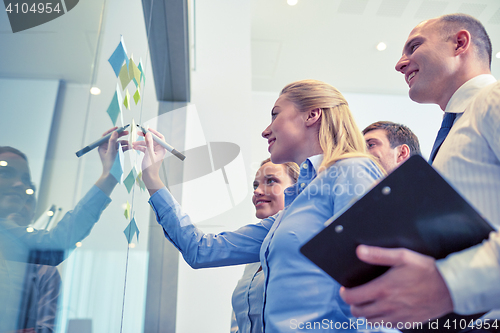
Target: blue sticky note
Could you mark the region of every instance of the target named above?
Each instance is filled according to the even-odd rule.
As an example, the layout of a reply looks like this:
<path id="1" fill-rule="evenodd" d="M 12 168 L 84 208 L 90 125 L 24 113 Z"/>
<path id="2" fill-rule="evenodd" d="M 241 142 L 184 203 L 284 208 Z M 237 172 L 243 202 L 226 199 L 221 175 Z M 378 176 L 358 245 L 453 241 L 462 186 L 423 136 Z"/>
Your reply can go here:
<path id="1" fill-rule="evenodd" d="M 107 112 L 112 121 L 114 127 L 116 124 L 117 118 L 121 111 L 120 104 L 116 90 L 110 104 L 107 110 Z"/>
<path id="2" fill-rule="evenodd" d="M 143 67 L 142 63 L 142 59 L 141 59 L 138 66 L 137 66 L 141 73 L 140 80 L 143 81 L 143 79 L 145 84 L 145 79 Z"/>
<path id="3" fill-rule="evenodd" d="M 142 172 L 140 172 L 136 178 L 136 182 L 142 191 L 145 191 L 146 189 L 145 183 L 143 182 L 142 177 Z"/>
<path id="4" fill-rule="evenodd" d="M 111 175 L 116 179 L 118 183 L 122 183 L 123 173 L 123 153 L 121 148 L 121 144 L 118 144 L 118 152 L 112 167 L 110 171 Z"/>
<path id="5" fill-rule="evenodd" d="M 138 241 L 139 234 L 140 232 L 135 221 L 135 216 L 130 222 L 128 226 L 125 228 L 124 233 L 126 237 L 129 244 L 130 244 L 135 233 L 136 237 L 137 241 Z"/>
<path id="6" fill-rule="evenodd" d="M 135 180 L 137 176 L 137 172 L 135 170 L 135 166 L 130 172 L 123 182 L 129 194 L 135 182 Z"/>
<path id="7" fill-rule="evenodd" d="M 122 36 L 120 42 L 113 53 L 108 60 L 108 61 L 111 65 L 117 77 L 118 77 L 119 74 L 124 61 L 127 63 L 127 68 L 128 66 L 128 59 L 125 48 L 123 38 Z"/>

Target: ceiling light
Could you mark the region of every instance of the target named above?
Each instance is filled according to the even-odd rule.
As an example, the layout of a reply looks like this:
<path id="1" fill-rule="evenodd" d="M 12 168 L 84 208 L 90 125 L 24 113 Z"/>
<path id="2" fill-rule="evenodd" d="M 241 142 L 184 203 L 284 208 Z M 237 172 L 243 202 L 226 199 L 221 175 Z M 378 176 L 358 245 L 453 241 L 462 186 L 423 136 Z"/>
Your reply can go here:
<path id="1" fill-rule="evenodd" d="M 30 233 L 34 231 L 34 228 L 30 227 L 27 227 L 26 230 L 29 234 Z"/>
<path id="2" fill-rule="evenodd" d="M 49 211 L 48 210 L 46 214 L 49 216 L 53 216 L 54 214 L 54 212 L 50 210 Z"/>
<path id="3" fill-rule="evenodd" d="M 500 52 L 496 53 L 496 58 L 499 58 L 500 60 Z"/>
<path id="4" fill-rule="evenodd" d="M 130 243 L 129 246 L 129 248 L 135 248 L 136 245 L 134 243 Z"/>
<path id="5" fill-rule="evenodd" d="M 387 45 L 385 43 L 381 42 L 376 46 L 378 47 L 376 47 L 378 51 L 384 51 L 387 47 Z"/>
<path id="6" fill-rule="evenodd" d="M 74 245 L 77 247 L 81 247 L 82 245 L 82 243 L 80 242 L 78 242 Z"/>
<path id="7" fill-rule="evenodd" d="M 298 0 L 287 0 L 287 4 L 291 6 L 293 6 L 297 4 Z"/>
<path id="8" fill-rule="evenodd" d="M 31 195 L 35 194 L 34 193 L 34 190 L 30 188 L 26 190 L 26 194 Z"/>
<path id="9" fill-rule="evenodd" d="M 90 89 L 90 93 L 93 95 L 98 95 L 102 92 L 101 91 L 98 87 L 93 87 Z"/>
<path id="10" fill-rule="evenodd" d="M 4 161 L 0 161 L 0 166 L 4 167 L 8 165 L 8 162 Z"/>

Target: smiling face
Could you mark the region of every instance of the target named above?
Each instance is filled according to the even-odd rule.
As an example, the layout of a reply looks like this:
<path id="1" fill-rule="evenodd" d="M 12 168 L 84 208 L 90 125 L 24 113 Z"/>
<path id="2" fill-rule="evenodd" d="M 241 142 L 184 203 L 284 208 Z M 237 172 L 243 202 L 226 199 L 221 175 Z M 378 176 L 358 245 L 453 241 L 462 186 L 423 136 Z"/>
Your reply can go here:
<path id="1" fill-rule="evenodd" d="M 31 182 L 30 173 L 27 161 L 19 155 L 10 152 L 0 153 L 0 217 L 6 217 L 10 214 L 19 212 L 25 205 L 29 197 L 29 196 L 26 192 L 27 189 L 31 188 Z"/>
<path id="2" fill-rule="evenodd" d="M 271 155 L 271 159 L 273 163 L 277 163 L 294 162 L 298 164 L 304 161 L 301 157 L 303 154 L 303 146 L 307 143 L 306 134 L 305 118 L 307 114 L 303 112 L 299 112 L 293 103 L 286 99 L 286 94 L 282 94 L 277 100 L 271 112 L 272 118 L 271 124 L 263 131 L 262 136 L 267 139 L 269 145 L 268 150 Z"/>
<path id="3" fill-rule="evenodd" d="M 258 168 L 253 185 L 254 191 L 252 201 L 256 209 L 256 217 L 260 219 L 266 218 L 275 214 L 284 208 L 284 190 L 288 187 L 292 185 L 292 181 L 286 170 L 286 166 L 273 164 L 271 161 Z"/>
<path id="4" fill-rule="evenodd" d="M 443 110 L 451 97 L 456 90 L 455 77 L 459 66 L 455 54 L 455 46 L 453 42 L 453 38 L 445 38 L 440 31 L 441 23 L 437 19 L 433 19 L 420 24 L 412 30 L 404 47 L 402 56 L 396 65 L 396 70 L 404 74 L 406 82 L 409 86 L 409 95 L 412 100 L 419 103 L 434 103 L 440 105 Z"/>

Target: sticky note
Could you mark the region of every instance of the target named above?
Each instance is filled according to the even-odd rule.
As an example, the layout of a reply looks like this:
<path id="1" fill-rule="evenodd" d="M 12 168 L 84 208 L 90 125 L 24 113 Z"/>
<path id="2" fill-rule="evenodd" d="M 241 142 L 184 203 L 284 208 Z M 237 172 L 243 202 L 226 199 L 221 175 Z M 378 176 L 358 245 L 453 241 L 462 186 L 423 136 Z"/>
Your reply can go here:
<path id="1" fill-rule="evenodd" d="M 140 172 L 137 177 L 136 180 L 137 185 L 139 186 L 142 191 L 145 191 L 146 189 L 145 183 L 143 182 L 142 177 L 142 172 Z"/>
<path id="2" fill-rule="evenodd" d="M 133 80 L 136 87 L 140 86 L 141 78 L 141 72 L 136 65 L 131 57 L 129 60 L 129 77 Z"/>
<path id="3" fill-rule="evenodd" d="M 125 89 L 132 79 L 129 72 L 128 68 L 126 64 L 124 64 L 121 68 L 119 75 L 120 82 L 122 86 L 122 90 L 126 90 Z"/>
<path id="4" fill-rule="evenodd" d="M 115 50 L 108 60 L 114 71 L 116 76 L 118 77 L 124 61 L 127 62 L 127 68 L 128 66 L 128 59 L 123 38 L 123 36 L 122 35 L 119 43 Z"/>
<path id="5" fill-rule="evenodd" d="M 117 92 L 115 90 L 115 92 L 112 99 L 110 104 L 108 107 L 107 112 L 114 126 L 116 125 L 116 121 L 121 111 L 121 104 L 118 98 Z"/>
<path id="6" fill-rule="evenodd" d="M 137 176 L 137 172 L 134 166 L 126 178 L 125 178 L 123 182 L 127 190 L 129 194 L 135 182 L 135 180 Z"/>
<path id="7" fill-rule="evenodd" d="M 142 64 L 142 59 L 140 59 L 140 61 L 138 65 L 139 66 L 137 66 L 141 73 L 141 75 L 140 80 L 145 82 L 144 67 L 143 62 Z"/>
<path id="8" fill-rule="evenodd" d="M 120 145 L 122 144 L 118 143 L 118 152 L 112 167 L 110 171 L 111 175 L 116 179 L 118 183 L 122 183 L 123 177 L 123 176 L 124 155 Z"/>
<path id="9" fill-rule="evenodd" d="M 131 144 L 136 141 L 137 141 L 138 134 L 137 133 L 137 128 L 136 123 L 134 118 L 132 118 L 130 125 L 129 143 Z"/>
<path id="10" fill-rule="evenodd" d="M 118 98 L 119 103 L 120 101 L 120 109 L 121 111 L 121 107 L 123 99 L 120 92 L 119 84 L 117 82 L 116 87 L 116 91 Z M 124 126 L 123 113 L 124 112 L 120 112 L 121 124 L 121 126 Z"/>
<path id="11" fill-rule="evenodd" d="M 134 94 L 133 96 L 136 106 L 137 104 L 140 99 L 140 96 L 139 87 Z"/>
<path id="12" fill-rule="evenodd" d="M 130 96 L 127 88 L 125 97 L 123 103 L 123 104 L 126 108 L 130 110 Z"/>
<path id="13" fill-rule="evenodd" d="M 140 232 L 135 221 L 135 216 L 130 222 L 126 228 L 125 227 L 124 233 L 126 237 L 129 244 L 130 244 L 135 233 L 136 237 L 137 241 L 138 241 L 139 234 Z"/>
<path id="14" fill-rule="evenodd" d="M 127 200 L 126 206 L 126 210 L 125 208 L 124 215 L 127 220 L 131 219 L 130 218 L 130 215 L 131 207 L 130 203 Z"/>

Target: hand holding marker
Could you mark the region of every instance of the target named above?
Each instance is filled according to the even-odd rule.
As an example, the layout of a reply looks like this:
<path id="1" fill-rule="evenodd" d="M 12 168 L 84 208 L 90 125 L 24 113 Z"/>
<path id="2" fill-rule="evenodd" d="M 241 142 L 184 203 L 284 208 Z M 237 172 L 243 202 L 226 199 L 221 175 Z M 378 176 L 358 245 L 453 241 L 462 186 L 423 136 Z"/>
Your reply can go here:
<path id="1" fill-rule="evenodd" d="M 77 157 L 80 157 L 94 149 L 99 146 L 105 142 L 107 142 L 111 136 L 113 132 L 117 132 L 119 135 L 131 124 L 128 124 L 111 132 L 99 139 L 95 141 L 87 146 L 76 152 Z"/>
<path id="2" fill-rule="evenodd" d="M 137 124 L 137 127 L 142 131 L 145 136 L 146 133 L 150 133 L 154 141 L 155 141 L 160 145 L 166 149 L 171 153 L 177 157 L 182 161 L 185 159 L 185 155 L 179 152 L 173 147 L 161 139 L 153 133 L 152 132 Z"/>

